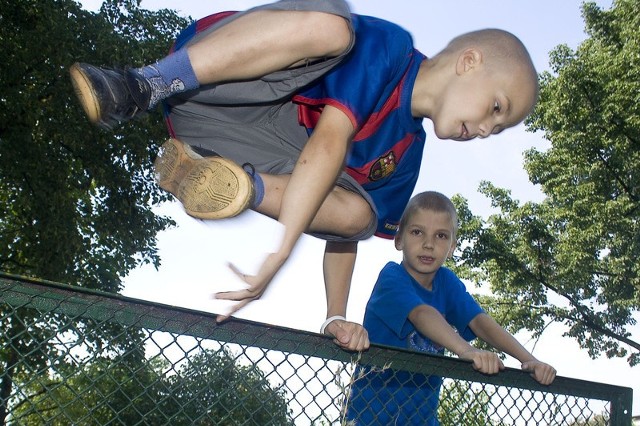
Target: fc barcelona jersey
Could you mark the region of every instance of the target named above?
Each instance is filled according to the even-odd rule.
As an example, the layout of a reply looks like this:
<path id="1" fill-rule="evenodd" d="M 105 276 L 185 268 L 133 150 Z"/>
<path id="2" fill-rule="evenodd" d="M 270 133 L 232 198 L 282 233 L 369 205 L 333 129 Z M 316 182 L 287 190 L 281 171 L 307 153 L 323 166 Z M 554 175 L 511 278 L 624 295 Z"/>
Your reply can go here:
<path id="1" fill-rule="evenodd" d="M 356 131 L 346 162 L 346 171 L 371 195 L 378 211 L 378 225 L 376 236 L 394 238 L 400 218 L 413 192 L 418 176 L 426 137 L 421 118 L 414 118 L 411 113 L 411 94 L 420 65 L 425 57 L 414 48 L 410 34 L 395 24 L 373 17 L 353 15 L 352 19 L 356 35 L 356 43 L 348 57 L 339 65 L 310 87 L 294 96 L 293 101 L 299 105 L 299 121 L 311 134 L 324 105 L 330 105 L 341 110 L 349 117 Z"/>

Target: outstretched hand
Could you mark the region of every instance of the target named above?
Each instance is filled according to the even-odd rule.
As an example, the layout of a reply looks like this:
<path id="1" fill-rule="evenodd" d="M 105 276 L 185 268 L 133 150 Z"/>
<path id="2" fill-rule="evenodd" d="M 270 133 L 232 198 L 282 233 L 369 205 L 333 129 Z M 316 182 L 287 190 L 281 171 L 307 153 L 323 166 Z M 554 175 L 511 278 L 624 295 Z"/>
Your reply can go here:
<path id="1" fill-rule="evenodd" d="M 248 303 L 261 297 L 268 285 L 284 263 L 282 257 L 276 253 L 270 253 L 265 260 L 256 275 L 247 275 L 243 273 L 233 264 L 229 264 L 229 268 L 243 281 L 249 286 L 245 289 L 232 291 L 220 292 L 214 294 L 214 299 L 237 301 L 240 303 L 233 305 L 230 311 L 223 315 L 218 315 L 217 321 L 222 322 L 247 305 Z"/>
<path id="2" fill-rule="evenodd" d="M 551 366 L 543 362 L 537 360 L 533 360 L 522 363 L 521 369 L 525 371 L 530 372 L 532 377 L 541 384 L 546 385 L 551 384 L 554 380 L 556 376 L 556 370 Z"/>
<path id="3" fill-rule="evenodd" d="M 334 343 L 344 349 L 352 351 L 362 351 L 369 348 L 370 344 L 367 331 L 361 324 L 351 322 L 337 319 L 328 324 L 325 329 L 325 334 L 334 337 Z"/>
<path id="4" fill-rule="evenodd" d="M 473 368 L 485 374 L 495 374 L 504 369 L 504 365 L 496 353 L 478 349 L 472 349 L 460 354 L 459 358 L 473 361 Z"/>

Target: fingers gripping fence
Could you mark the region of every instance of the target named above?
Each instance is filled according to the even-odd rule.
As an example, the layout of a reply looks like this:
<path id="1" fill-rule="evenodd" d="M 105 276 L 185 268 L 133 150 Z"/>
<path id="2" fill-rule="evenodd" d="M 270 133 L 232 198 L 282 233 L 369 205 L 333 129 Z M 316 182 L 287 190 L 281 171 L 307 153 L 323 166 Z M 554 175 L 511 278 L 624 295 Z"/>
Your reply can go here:
<path id="1" fill-rule="evenodd" d="M 388 397 L 372 394 L 365 398 L 367 410 L 375 412 L 379 424 L 393 424 L 393 418 L 385 420 L 393 398 L 404 404 L 413 389 L 422 389 L 435 376 L 444 378 L 437 411 L 442 425 L 631 425 L 632 389 L 559 377 L 550 387 L 540 386 L 525 373 L 511 368 L 493 377 L 476 373 L 466 361 L 375 347 L 359 355 L 342 351 L 327 338 L 315 334 L 235 319 L 217 325 L 213 315 L 57 284 L 0 274 L 0 424 L 15 425 L 310 425 L 362 424 L 345 418 L 348 410 L 351 419 L 359 417 L 348 398 L 357 385 L 381 377 L 402 383 L 397 389 L 385 386 Z M 430 413 L 416 410 L 416 424 L 428 424 Z M 394 398 L 393 392 L 405 392 L 401 398 Z"/>

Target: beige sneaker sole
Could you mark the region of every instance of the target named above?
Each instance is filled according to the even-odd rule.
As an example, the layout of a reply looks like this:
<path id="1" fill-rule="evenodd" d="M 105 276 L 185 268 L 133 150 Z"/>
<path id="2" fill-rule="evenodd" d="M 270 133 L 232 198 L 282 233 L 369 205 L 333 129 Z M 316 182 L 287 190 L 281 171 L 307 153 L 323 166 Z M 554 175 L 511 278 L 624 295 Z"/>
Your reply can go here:
<path id="1" fill-rule="evenodd" d="M 236 216 L 248 208 L 253 200 L 254 194 L 252 179 L 242 168 L 232 161 L 221 157 L 202 157 L 196 153 L 187 145 L 175 139 L 170 139 L 163 146 L 160 154 L 155 163 L 156 177 L 160 187 L 172 193 L 182 203 L 185 210 L 191 216 L 202 219 L 220 219 Z"/>
<path id="2" fill-rule="evenodd" d="M 70 69 L 70 75 L 73 87 L 83 109 L 91 122 L 95 123 L 99 122 L 99 118 L 101 113 L 99 103 L 92 86 L 89 81 L 89 80 L 81 69 L 78 64 L 73 64 Z"/>
<path id="3" fill-rule="evenodd" d="M 202 159 L 203 157 L 193 151 L 190 146 L 173 138 L 166 141 L 161 148 L 154 164 L 156 181 L 161 188 L 177 196 L 179 186 L 182 181 L 189 171 L 193 168 L 197 161 Z"/>

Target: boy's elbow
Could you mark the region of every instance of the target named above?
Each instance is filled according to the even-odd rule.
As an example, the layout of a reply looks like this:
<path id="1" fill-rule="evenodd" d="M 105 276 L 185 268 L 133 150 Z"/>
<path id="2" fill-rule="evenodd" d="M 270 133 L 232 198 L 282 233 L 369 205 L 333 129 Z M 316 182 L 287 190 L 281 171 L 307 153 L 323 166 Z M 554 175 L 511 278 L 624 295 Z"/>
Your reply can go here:
<path id="1" fill-rule="evenodd" d="M 414 324 L 418 323 L 425 318 L 430 316 L 435 315 L 441 316 L 440 312 L 432 306 L 427 304 L 421 304 L 412 309 L 409 315 L 409 320 Z"/>

